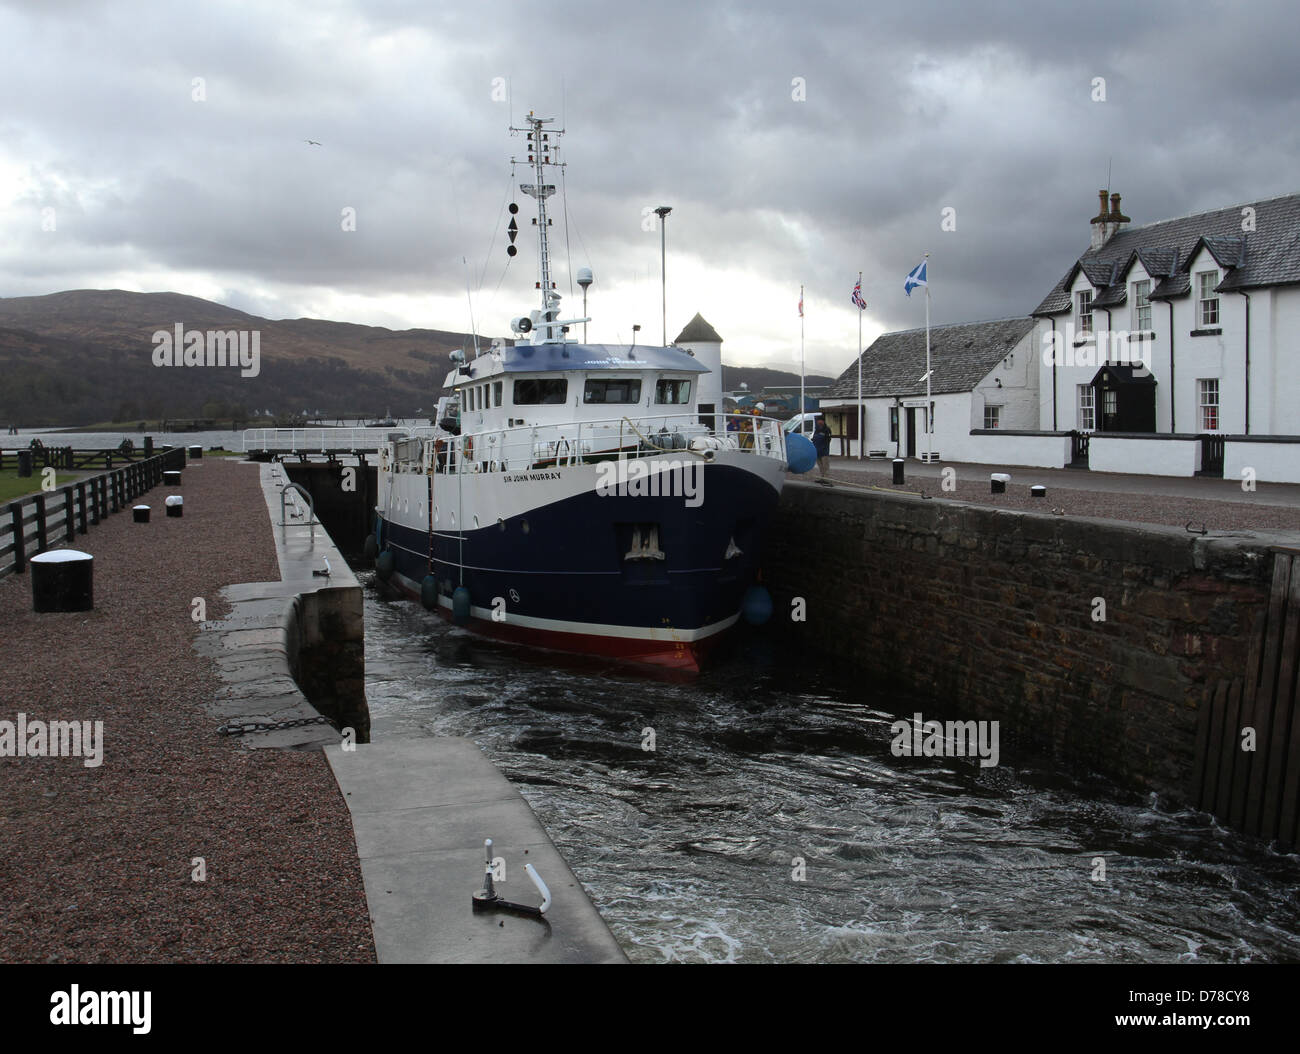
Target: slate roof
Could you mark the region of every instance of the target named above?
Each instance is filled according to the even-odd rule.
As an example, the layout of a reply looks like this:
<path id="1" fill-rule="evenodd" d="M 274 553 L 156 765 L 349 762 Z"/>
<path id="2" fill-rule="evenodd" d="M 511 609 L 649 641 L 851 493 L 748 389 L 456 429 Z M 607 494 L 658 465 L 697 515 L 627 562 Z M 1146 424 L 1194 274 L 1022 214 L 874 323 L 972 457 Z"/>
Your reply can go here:
<path id="1" fill-rule="evenodd" d="M 1189 263 L 1202 245 L 1210 251 L 1225 273 L 1217 289 L 1226 291 L 1300 282 L 1300 193 L 1124 229 L 1099 249 L 1086 251 L 1031 314 L 1036 316 L 1057 314 L 1071 310 L 1070 287 L 1081 269 L 1100 292 L 1094 302 L 1102 308 L 1124 303 L 1123 292 L 1111 288 L 1122 282 L 1137 259 L 1154 279 L 1152 300 L 1184 296 L 1191 290 Z M 1248 205 L 1255 210 L 1255 231 L 1242 231 L 1243 211 Z"/>
<path id="2" fill-rule="evenodd" d="M 1035 320 L 1028 317 L 930 327 L 932 377 L 931 392 L 936 395 L 971 391 L 1032 329 Z M 862 390 L 864 398 L 925 395 L 926 331 L 922 328 L 882 334 L 862 354 Z M 858 367 L 856 359 L 820 397 L 823 403 L 832 398 L 856 398 L 858 391 Z"/>
<path id="3" fill-rule="evenodd" d="M 721 343 L 723 339 L 709 323 L 698 312 L 675 339 L 674 344 L 713 342 Z"/>

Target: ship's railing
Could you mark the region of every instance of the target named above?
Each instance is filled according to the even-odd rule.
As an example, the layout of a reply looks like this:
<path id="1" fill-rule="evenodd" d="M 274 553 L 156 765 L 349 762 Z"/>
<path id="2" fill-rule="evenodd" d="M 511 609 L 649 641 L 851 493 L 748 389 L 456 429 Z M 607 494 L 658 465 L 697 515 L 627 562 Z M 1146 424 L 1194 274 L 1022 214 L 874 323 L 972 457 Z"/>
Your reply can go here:
<path id="1" fill-rule="evenodd" d="M 679 414 L 589 421 L 486 430 L 457 437 L 443 435 L 437 442 L 423 444 L 424 468 L 444 472 L 523 471 L 615 460 L 633 459 L 670 453 L 707 460 L 723 449 L 781 460 L 785 458 L 784 437 L 780 421 L 743 414 L 710 414 L 714 427 L 701 423 L 698 417 Z"/>
<path id="2" fill-rule="evenodd" d="M 258 452 L 280 453 L 375 452 L 395 433 L 415 437 L 431 436 L 436 430 L 434 426 L 373 427 L 256 428 L 245 430 L 242 435 L 243 451 L 247 453 Z"/>

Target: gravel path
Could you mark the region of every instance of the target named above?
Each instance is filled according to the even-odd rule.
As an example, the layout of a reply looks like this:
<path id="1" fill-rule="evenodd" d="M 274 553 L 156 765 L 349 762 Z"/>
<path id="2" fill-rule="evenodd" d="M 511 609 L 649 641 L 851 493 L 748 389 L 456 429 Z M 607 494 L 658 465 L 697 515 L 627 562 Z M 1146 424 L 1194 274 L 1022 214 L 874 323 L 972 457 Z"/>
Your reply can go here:
<path id="1" fill-rule="evenodd" d="M 940 478 L 912 475 L 901 488 L 892 486 L 892 470 L 877 471 L 844 466 L 831 459 L 830 478 L 834 484 L 903 491 L 997 507 L 1052 513 L 1064 510 L 1064 516 L 1091 517 L 1183 527 L 1191 520 L 1198 531 L 1203 523 L 1207 531 L 1267 529 L 1300 531 L 1300 511 L 1293 508 L 1245 500 L 1238 502 L 1130 492 L 1093 491 L 1048 486 L 1046 498 L 1032 498 L 1027 484 L 1009 483 L 1004 494 L 991 494 L 988 474 L 996 469 L 985 469 L 978 480 L 962 479 L 959 473 L 952 491 L 943 490 Z M 812 482 L 817 479 L 816 469 L 809 473 L 788 478 Z"/>
<path id="2" fill-rule="evenodd" d="M 150 525 L 137 525 L 122 511 L 78 539 L 77 546 L 95 555 L 94 612 L 35 615 L 27 573 L 0 580 L 0 640 L 6 665 L 0 684 L 0 721 L 66 719 L 103 720 L 103 764 L 89 769 L 80 758 L 0 757 L 0 960 L 8 962 L 374 962 L 373 944 L 349 814 L 322 754 L 245 749 L 215 734 L 216 721 L 202 710 L 219 685 L 212 663 L 194 652 L 191 598 L 204 597 L 210 621 L 229 610 L 217 593 L 221 585 L 278 578 L 273 541 L 255 467 L 207 458 L 184 471 L 185 514 L 180 520 L 163 517 L 162 498 L 174 489 L 160 486 L 141 499 L 155 509 Z M 205 858 L 206 881 L 192 880 L 194 857 Z"/>

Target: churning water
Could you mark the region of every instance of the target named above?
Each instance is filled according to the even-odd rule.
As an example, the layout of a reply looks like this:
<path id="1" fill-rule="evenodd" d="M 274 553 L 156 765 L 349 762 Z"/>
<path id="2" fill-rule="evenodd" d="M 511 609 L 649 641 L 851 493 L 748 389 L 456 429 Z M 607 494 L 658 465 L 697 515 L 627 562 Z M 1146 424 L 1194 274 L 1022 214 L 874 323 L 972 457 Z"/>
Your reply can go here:
<path id="1" fill-rule="evenodd" d="M 870 685 L 822 671 L 807 657 L 782 653 L 776 637 L 742 633 L 729 652 L 692 683 L 671 683 L 484 640 L 403 600 L 387 598 L 366 575 L 367 691 L 375 735 L 460 735 L 473 739 L 524 795 L 633 961 L 780 962 L 1231 962 L 1300 960 L 1300 859 L 1221 829 L 1205 816 L 1079 786 L 1040 769 L 981 768 L 972 760 L 893 757 L 890 724 L 901 715 L 948 716 L 938 704 L 874 693 Z M 1095 881 L 1097 857 L 1105 860 L 1105 881 Z M 652 728 L 655 750 L 643 750 Z"/>

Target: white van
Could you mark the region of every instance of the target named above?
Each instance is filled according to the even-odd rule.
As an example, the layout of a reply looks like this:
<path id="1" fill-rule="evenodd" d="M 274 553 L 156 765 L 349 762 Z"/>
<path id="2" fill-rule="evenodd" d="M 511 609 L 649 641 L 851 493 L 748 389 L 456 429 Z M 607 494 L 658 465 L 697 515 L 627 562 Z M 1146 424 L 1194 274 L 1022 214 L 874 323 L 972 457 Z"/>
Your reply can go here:
<path id="1" fill-rule="evenodd" d="M 815 431 L 818 419 L 823 417 L 822 412 L 809 412 L 796 415 L 784 423 L 783 428 L 787 434 L 797 432 L 810 439 Z"/>

